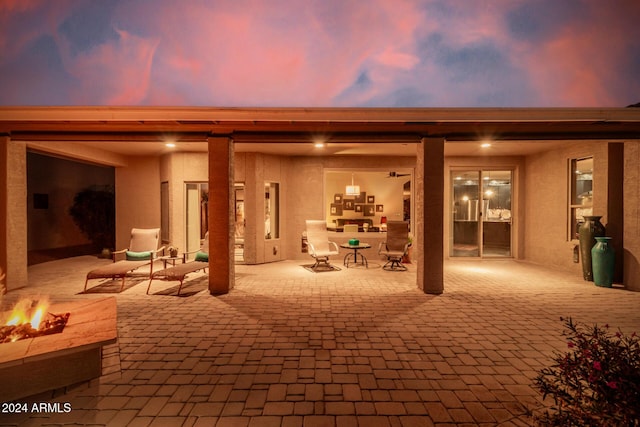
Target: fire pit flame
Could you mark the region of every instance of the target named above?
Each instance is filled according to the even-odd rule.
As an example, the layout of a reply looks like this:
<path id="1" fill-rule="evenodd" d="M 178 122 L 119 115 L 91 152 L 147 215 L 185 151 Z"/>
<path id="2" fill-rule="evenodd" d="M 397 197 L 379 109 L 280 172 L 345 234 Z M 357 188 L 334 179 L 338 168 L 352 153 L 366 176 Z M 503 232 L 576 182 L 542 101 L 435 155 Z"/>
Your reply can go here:
<path id="1" fill-rule="evenodd" d="M 71 313 L 66 313 L 62 315 L 51 314 L 47 310 L 49 306 L 48 301 L 33 301 L 30 299 L 23 299 L 16 304 L 4 325 L 0 327 L 0 343 L 14 342 L 23 339 L 30 338 L 62 332 Z"/>

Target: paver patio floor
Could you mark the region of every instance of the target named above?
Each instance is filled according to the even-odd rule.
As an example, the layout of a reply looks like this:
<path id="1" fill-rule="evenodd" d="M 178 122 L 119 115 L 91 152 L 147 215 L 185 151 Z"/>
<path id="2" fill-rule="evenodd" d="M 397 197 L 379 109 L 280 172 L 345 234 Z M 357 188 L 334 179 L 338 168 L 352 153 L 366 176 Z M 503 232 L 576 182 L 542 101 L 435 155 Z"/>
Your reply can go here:
<path id="1" fill-rule="evenodd" d="M 104 375 L 99 379 L 30 400 L 71 403 L 72 411 L 65 413 L 0 414 L 0 425 L 157 426 L 374 426 L 531 426 L 531 412 L 540 408 L 540 396 L 532 381 L 542 367 L 549 365 L 554 351 L 565 351 L 560 316 L 571 316 L 579 322 L 608 324 L 625 332 L 640 331 L 640 293 L 597 287 L 574 274 L 510 260 L 470 261 L 446 261 L 444 295 L 425 295 L 415 287 L 415 270 L 412 264 L 407 272 L 387 272 L 376 266 L 313 274 L 302 267 L 305 261 L 288 261 L 256 266 L 236 265 L 236 284 L 229 294 L 217 297 L 207 294 L 207 277 L 196 273 L 186 281 L 180 297 L 176 296 L 177 282 L 154 282 L 149 296 L 145 294 L 148 281 L 128 281 L 124 291 L 118 294 L 120 282 L 95 282 L 86 294 L 81 294 L 87 270 L 107 261 L 89 257 L 78 257 L 29 267 L 29 287 L 8 293 L 1 302 L 4 309 L 23 296 L 45 293 L 54 302 L 111 296 L 117 298 L 119 341 L 104 350 Z"/>

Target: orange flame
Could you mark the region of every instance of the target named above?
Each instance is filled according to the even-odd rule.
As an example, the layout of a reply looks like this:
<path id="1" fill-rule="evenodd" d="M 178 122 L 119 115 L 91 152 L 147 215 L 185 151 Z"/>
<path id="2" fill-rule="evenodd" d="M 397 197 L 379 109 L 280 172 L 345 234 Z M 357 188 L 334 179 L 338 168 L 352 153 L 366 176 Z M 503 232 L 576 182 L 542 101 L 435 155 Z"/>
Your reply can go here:
<path id="1" fill-rule="evenodd" d="M 30 323 L 32 328 L 38 330 L 41 322 L 45 316 L 49 305 L 48 301 L 33 301 L 30 299 L 21 299 L 14 307 L 5 324 L 8 326 L 15 326 Z"/>

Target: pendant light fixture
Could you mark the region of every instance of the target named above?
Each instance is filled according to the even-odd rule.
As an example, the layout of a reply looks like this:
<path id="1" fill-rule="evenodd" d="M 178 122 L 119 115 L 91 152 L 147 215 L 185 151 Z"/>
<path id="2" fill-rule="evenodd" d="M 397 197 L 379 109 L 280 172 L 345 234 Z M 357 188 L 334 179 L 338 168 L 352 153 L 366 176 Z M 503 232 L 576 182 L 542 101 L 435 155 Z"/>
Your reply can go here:
<path id="1" fill-rule="evenodd" d="M 347 185 L 346 188 L 345 192 L 347 196 L 359 196 L 360 194 L 360 186 L 358 185 L 354 185 L 354 181 L 353 172 L 352 175 L 351 185 Z"/>

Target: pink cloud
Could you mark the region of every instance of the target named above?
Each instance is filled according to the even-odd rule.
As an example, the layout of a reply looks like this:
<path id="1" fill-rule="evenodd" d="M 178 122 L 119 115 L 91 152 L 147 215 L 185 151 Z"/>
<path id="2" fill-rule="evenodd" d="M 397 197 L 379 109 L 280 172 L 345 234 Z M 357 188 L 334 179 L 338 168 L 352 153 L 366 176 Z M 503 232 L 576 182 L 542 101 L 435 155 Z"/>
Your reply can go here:
<path id="1" fill-rule="evenodd" d="M 158 41 L 135 36 L 123 30 L 117 30 L 119 37 L 117 41 L 98 45 L 89 50 L 74 54 L 70 53 L 68 42 L 61 37 L 58 38 L 65 67 L 78 81 L 78 85 L 72 88 L 71 95 L 74 103 L 83 104 L 94 103 L 110 105 L 135 105 L 144 100 L 149 86 L 150 71 Z"/>
<path id="2" fill-rule="evenodd" d="M 633 94 L 637 97 L 640 92 L 640 84 L 637 79 L 630 80 L 621 74 L 620 66 L 630 60 L 629 42 L 637 44 L 637 38 L 640 34 L 637 29 L 637 20 L 640 16 L 640 3 L 628 3 L 626 7 L 621 8 L 613 7 L 609 4 L 596 2 L 588 12 L 587 19 L 574 22 L 564 28 L 562 32 L 537 48 L 536 54 L 528 63 L 529 75 L 548 105 L 575 106 L 602 106 L 623 107 L 620 100 L 620 94 Z"/>
<path id="3" fill-rule="evenodd" d="M 58 25 L 71 10 L 71 2 L 67 0 L 59 0 L 54 3 L 43 0 L 1 0 L 0 5 L 0 51 L 2 55 L 0 62 L 12 59 L 16 55 L 20 54 L 27 46 L 43 35 L 52 34 Z"/>
<path id="4" fill-rule="evenodd" d="M 170 27 L 175 24 L 175 2 L 158 3 L 153 14 L 144 16 L 128 9 L 126 16 L 119 16 L 117 20 L 134 27 L 147 26 L 162 30 L 159 53 L 154 63 L 153 76 L 165 78 L 173 93 L 178 93 L 180 87 L 185 87 L 181 79 L 188 79 L 200 96 L 209 94 L 213 104 L 237 104 L 239 99 L 250 105 L 329 105 L 336 96 L 356 80 L 364 63 L 378 54 L 382 64 L 394 54 L 393 62 L 407 68 L 417 61 L 412 56 L 412 38 L 419 21 L 412 2 L 394 2 L 393 8 L 383 0 L 364 8 L 358 3 L 340 3 L 340 14 L 328 3 L 302 2 L 287 6 L 257 1 L 229 3 L 217 8 L 211 8 L 205 5 L 191 4 L 182 11 L 180 22 L 188 22 L 190 26 L 180 29 L 179 38 Z M 162 97 L 155 92 L 167 89 L 166 83 L 162 88 L 152 87 L 150 96 L 156 99 Z"/>
<path id="5" fill-rule="evenodd" d="M 492 100 L 493 93 L 506 97 L 511 88 L 521 87 L 520 100 L 501 99 L 497 102 L 528 103 L 532 105 L 617 105 L 624 84 L 633 84 L 629 90 L 638 91 L 638 83 L 616 77 L 616 64 L 624 63 L 630 34 L 635 36 L 639 5 L 619 0 L 631 7 L 619 8 L 594 0 L 584 0 L 591 8 L 572 17 L 536 42 L 514 38 L 506 19 L 510 11 L 525 4 L 525 0 L 485 2 L 427 2 L 415 0 L 372 0 L 364 7 L 360 1 L 337 0 L 281 1 L 242 0 L 214 2 L 155 0 L 152 8 L 147 1 L 118 2 L 104 19 L 120 36 L 94 37 L 97 44 L 88 46 L 65 39 L 79 34 L 61 30 L 69 17 L 90 6 L 72 0 L 58 0 L 54 3 L 43 0 L 3 0 L 0 9 L 0 35 L 0 48 L 4 52 L 0 62 L 8 63 L 42 36 L 54 36 L 66 72 L 76 81 L 67 91 L 73 104 L 221 105 L 300 106 L 363 105 L 398 101 L 392 96 L 399 91 L 414 92 L 427 105 L 463 106 Z M 11 26 L 21 14 L 41 17 L 42 25 Z M 465 69 L 465 54 L 478 64 L 472 72 Z M 494 67 L 492 54 L 501 63 Z M 441 42 L 426 43 L 434 37 Z M 587 16 L 579 23 L 577 16 Z"/>

